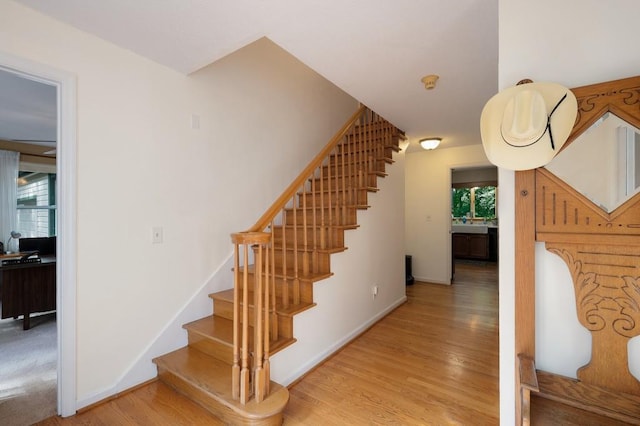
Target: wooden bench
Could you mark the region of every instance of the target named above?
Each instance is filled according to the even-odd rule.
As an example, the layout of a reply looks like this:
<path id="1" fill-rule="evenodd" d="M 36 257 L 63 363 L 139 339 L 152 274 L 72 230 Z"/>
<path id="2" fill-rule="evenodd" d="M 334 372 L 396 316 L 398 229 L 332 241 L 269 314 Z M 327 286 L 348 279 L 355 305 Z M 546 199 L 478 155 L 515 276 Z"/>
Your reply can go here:
<path id="1" fill-rule="evenodd" d="M 522 398 L 522 425 L 531 425 L 531 405 L 530 392 L 536 392 L 538 396 L 552 400 L 613 419 L 631 424 L 640 425 L 640 396 L 609 390 L 599 386 L 587 384 L 579 380 L 535 369 L 534 359 L 523 355 L 518 355 L 521 398 Z"/>

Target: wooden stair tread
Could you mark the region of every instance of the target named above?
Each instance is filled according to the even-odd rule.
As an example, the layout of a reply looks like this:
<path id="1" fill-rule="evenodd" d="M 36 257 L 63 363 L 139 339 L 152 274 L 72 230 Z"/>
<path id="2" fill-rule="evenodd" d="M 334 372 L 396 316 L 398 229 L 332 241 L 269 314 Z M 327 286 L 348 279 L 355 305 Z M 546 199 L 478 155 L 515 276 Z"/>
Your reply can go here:
<path id="1" fill-rule="evenodd" d="M 344 147 L 344 146 L 349 144 L 350 148 L 349 152 L 353 153 L 354 152 L 362 152 L 363 150 L 358 148 L 358 142 L 357 142 L 353 140 L 348 140 L 346 144 L 344 142 L 340 147 L 340 148 Z M 384 144 L 382 145 L 382 149 L 390 149 L 395 152 L 400 152 L 401 150 L 399 143 L 393 143 L 391 144 Z M 369 148 L 368 148 L 363 151 L 369 152 L 373 149 Z M 356 147 L 352 150 L 351 147 Z M 341 152 L 338 154 L 342 154 L 342 150 Z"/>
<path id="2" fill-rule="evenodd" d="M 190 332 L 196 333 L 204 337 L 228 346 L 232 349 L 233 343 L 233 321 L 229 319 L 221 317 L 215 315 L 211 315 L 189 323 L 182 326 Z M 269 342 L 270 356 L 294 343 L 297 339 L 280 336 L 276 339 Z M 250 347 L 253 337 L 253 327 L 249 326 L 249 330 Z M 231 290 L 230 302 L 233 302 L 233 291 Z"/>
<path id="3" fill-rule="evenodd" d="M 276 311 L 278 315 L 288 316 L 292 316 L 296 314 L 305 311 L 317 305 L 314 303 L 305 303 L 304 302 L 297 304 L 290 304 L 286 309 L 280 305 L 276 305 Z M 209 295 L 212 299 L 225 301 L 229 303 L 233 303 L 233 289 L 229 289 L 214 293 Z M 249 298 L 250 301 L 253 301 L 253 293 L 254 292 L 250 291 Z M 249 306 L 254 306 L 251 302 Z"/>
<path id="4" fill-rule="evenodd" d="M 357 224 L 335 224 L 329 225 L 325 224 L 324 226 L 325 228 L 343 230 L 350 230 L 358 228 L 360 226 Z M 283 228 L 290 229 L 298 228 L 299 229 L 304 229 L 304 224 L 296 224 L 295 226 L 292 224 L 286 224 L 284 225 L 277 225 L 273 227 L 274 230 Z M 306 226 L 309 228 L 309 225 Z"/>
<path id="5" fill-rule="evenodd" d="M 334 210 L 337 209 L 346 208 L 350 210 L 361 210 L 370 208 L 369 205 L 358 204 L 338 205 L 336 206 L 335 204 L 330 207 L 324 207 L 320 208 L 316 206 L 315 212 L 319 213 L 325 213 L 335 214 Z M 306 208 L 302 207 L 296 207 L 294 211 L 302 211 L 313 212 L 314 210 L 313 206 L 307 206 Z M 293 213 L 295 208 L 285 208 L 284 211 Z M 307 227 L 311 227 L 311 223 L 307 223 Z M 321 226 L 319 223 L 315 223 L 317 227 Z M 306 222 L 310 222 L 309 220 Z"/>
<path id="6" fill-rule="evenodd" d="M 302 281 L 314 282 L 322 280 L 331 277 L 334 273 L 328 272 L 313 273 L 303 274 L 301 270 L 298 273 L 298 279 Z M 278 278 L 295 279 L 296 275 L 293 268 L 289 268 L 283 272 L 276 264 L 275 277 Z"/>
<path id="7" fill-rule="evenodd" d="M 346 168 L 350 165 L 357 165 L 366 164 L 369 160 L 376 161 L 383 161 L 389 164 L 391 164 L 395 162 L 392 157 L 384 155 L 380 156 L 376 156 L 366 157 L 362 159 L 356 158 L 345 158 L 344 165 Z M 342 157 L 345 156 L 350 157 L 357 156 L 364 151 L 357 152 L 332 154 L 329 156 L 331 163 L 331 168 L 338 164 L 338 168 L 342 166 Z M 375 150 L 375 148 L 365 151 L 368 153 Z M 323 167 L 328 167 L 328 164 L 324 164 Z"/>
<path id="8" fill-rule="evenodd" d="M 334 274 L 329 272 L 303 274 L 301 270 L 298 273 L 298 279 L 302 281 L 313 282 L 319 281 L 328 278 Z M 290 280 L 295 279 L 296 276 L 293 268 L 288 268 L 283 275 L 282 268 L 278 265 L 276 265 L 276 269 L 274 274 L 276 278 L 285 278 Z M 255 269 L 254 270 L 254 265 L 250 265 L 249 268 L 248 273 L 253 274 Z M 242 273 L 244 268 L 240 266 L 239 272 Z"/>
<path id="9" fill-rule="evenodd" d="M 331 189 L 326 187 L 321 190 L 316 187 L 314 192 L 311 188 L 306 188 L 304 192 L 300 191 L 296 194 L 299 196 L 320 194 L 321 192 L 325 193 L 329 193 L 333 194 L 337 191 L 335 188 Z M 370 186 L 356 187 L 351 186 L 347 186 L 346 189 L 348 191 L 352 190 L 359 191 L 365 190 L 368 192 L 378 192 L 380 188 Z M 338 192 L 342 192 L 342 188 L 338 188 Z"/>
<path id="10" fill-rule="evenodd" d="M 316 303 L 302 303 L 298 304 L 291 304 L 286 308 L 281 307 L 277 309 L 279 315 L 285 316 L 292 317 L 300 313 L 312 308 L 316 306 Z"/>
<path id="11" fill-rule="evenodd" d="M 333 254 L 343 252 L 347 250 L 346 246 L 335 247 L 319 248 L 307 247 L 309 248 L 305 249 L 303 244 L 299 244 L 296 250 L 300 253 L 306 252 L 311 253 L 315 251 L 325 254 Z M 287 252 L 293 252 L 294 248 L 288 243 L 286 248 Z M 282 249 L 281 243 L 274 243 L 274 247 L 279 250 Z"/>
<path id="12" fill-rule="evenodd" d="M 340 179 L 343 177 L 351 178 L 355 178 L 359 177 L 360 171 L 354 169 L 353 173 L 344 175 L 340 174 L 336 175 L 332 173 L 330 177 L 326 173 L 322 176 L 315 176 L 310 178 L 309 180 L 315 180 Z M 365 172 L 364 171 L 364 175 L 385 177 L 388 174 L 384 171 L 374 170 L 369 170 Z"/>
<path id="13" fill-rule="evenodd" d="M 351 170 L 352 173 L 346 174 L 345 175 L 339 174 L 337 175 L 331 172 L 331 176 L 328 176 L 328 173 L 325 173 L 321 176 L 311 176 L 308 180 L 325 180 L 329 178 L 333 179 L 337 178 L 348 177 L 355 178 L 359 176 L 361 172 L 365 175 L 376 175 L 380 176 L 381 175 L 386 176 L 386 172 L 382 171 L 374 170 L 368 170 L 364 171 L 358 170 Z"/>
<path id="14" fill-rule="evenodd" d="M 157 364 L 159 369 L 167 372 L 187 383 L 217 402 L 245 418 L 258 419 L 276 415 L 282 411 L 288 402 L 289 396 L 288 389 L 275 382 L 271 381 L 270 387 L 271 391 L 268 397 L 260 403 L 256 403 L 255 399 L 251 399 L 246 405 L 232 399 L 231 366 L 193 348 L 185 347 L 152 360 Z"/>
<path id="15" fill-rule="evenodd" d="M 337 205 L 339 206 L 333 205 L 330 209 L 333 211 L 336 207 L 338 208 L 345 207 L 350 209 L 361 210 L 366 210 L 370 208 L 370 205 L 366 204 L 350 204 L 345 206 Z M 297 212 L 298 211 L 305 210 L 303 207 L 296 207 Z M 306 210 L 308 211 L 313 211 L 313 207 L 307 207 Z M 321 225 L 317 223 L 316 222 L 316 227 L 320 227 Z M 292 212 L 294 212 L 293 211 L 292 207 L 291 209 L 285 209 Z M 311 227 L 312 225 L 308 223 L 306 227 Z M 327 226 L 326 223 L 325 226 Z"/>
<path id="16" fill-rule="evenodd" d="M 612 418 L 634 424 L 640 424 L 640 396 L 625 393 L 609 391 L 598 386 L 587 384 L 575 379 L 537 370 L 537 377 L 539 388 L 538 396 L 550 399 L 588 411 L 593 412 Z"/>

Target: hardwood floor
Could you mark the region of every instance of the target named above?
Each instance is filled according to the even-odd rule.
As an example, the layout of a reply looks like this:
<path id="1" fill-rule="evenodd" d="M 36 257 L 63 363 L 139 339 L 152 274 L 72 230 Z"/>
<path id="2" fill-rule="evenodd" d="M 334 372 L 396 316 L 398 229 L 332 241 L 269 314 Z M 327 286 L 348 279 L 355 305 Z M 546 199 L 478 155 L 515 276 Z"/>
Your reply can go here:
<path id="1" fill-rule="evenodd" d="M 291 400 L 285 412 L 285 424 L 365 425 L 380 424 L 424 425 L 441 424 L 498 424 L 499 408 L 498 383 L 498 292 L 495 266 L 461 265 L 456 272 L 456 281 L 453 286 L 419 283 L 407 287 L 408 302 L 397 309 L 348 346 L 290 389 Z"/>
<path id="2" fill-rule="evenodd" d="M 407 288 L 408 301 L 290 388 L 291 399 L 284 413 L 284 425 L 445 425 L 454 424 L 495 425 L 499 423 L 498 364 L 498 298 L 497 269 L 495 264 L 461 264 L 456 267 L 456 282 L 451 286 L 416 282 Z M 221 425 L 220 421 L 210 417 L 205 410 L 175 393 L 159 382 L 154 382 L 69 419 L 51 418 L 40 425 L 162 425 Z"/>

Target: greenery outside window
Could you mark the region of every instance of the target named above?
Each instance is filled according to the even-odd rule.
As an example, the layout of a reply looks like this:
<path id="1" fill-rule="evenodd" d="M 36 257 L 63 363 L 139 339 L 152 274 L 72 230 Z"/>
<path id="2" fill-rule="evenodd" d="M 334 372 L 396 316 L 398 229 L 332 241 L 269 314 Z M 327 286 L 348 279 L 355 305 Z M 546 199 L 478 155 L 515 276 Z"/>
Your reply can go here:
<path id="1" fill-rule="evenodd" d="M 455 218 L 467 217 L 468 218 L 490 220 L 496 217 L 496 185 L 466 186 L 463 184 L 457 184 L 452 189 L 452 217 Z"/>

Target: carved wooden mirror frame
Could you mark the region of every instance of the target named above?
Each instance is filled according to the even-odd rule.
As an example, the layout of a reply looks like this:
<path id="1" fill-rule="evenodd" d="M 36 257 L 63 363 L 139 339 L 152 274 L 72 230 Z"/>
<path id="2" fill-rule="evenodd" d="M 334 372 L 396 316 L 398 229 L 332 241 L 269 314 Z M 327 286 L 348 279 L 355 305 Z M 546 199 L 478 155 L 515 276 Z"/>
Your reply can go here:
<path id="1" fill-rule="evenodd" d="M 636 195 L 608 214 L 566 183 L 544 168 L 515 173 L 515 279 L 515 338 L 516 354 L 534 359 L 535 353 L 535 242 L 544 242 L 547 250 L 560 256 L 569 268 L 574 283 L 578 320 L 592 335 L 592 361 L 577 371 L 578 381 L 617 393 L 629 394 L 640 397 L 640 382 L 629 373 L 627 345 L 630 338 L 640 335 L 640 193 Z M 634 126 L 640 128 L 640 76 L 572 89 L 578 101 L 578 115 L 572 132 L 563 150 L 605 113 L 610 112 Z M 523 411 L 528 409 L 521 400 L 521 379 L 517 373 L 516 415 L 519 423 Z M 516 358 L 516 372 L 520 369 Z"/>

